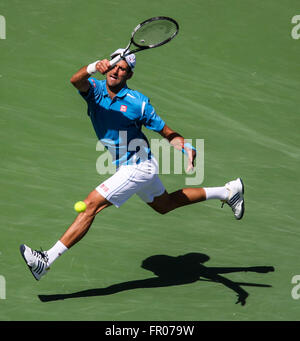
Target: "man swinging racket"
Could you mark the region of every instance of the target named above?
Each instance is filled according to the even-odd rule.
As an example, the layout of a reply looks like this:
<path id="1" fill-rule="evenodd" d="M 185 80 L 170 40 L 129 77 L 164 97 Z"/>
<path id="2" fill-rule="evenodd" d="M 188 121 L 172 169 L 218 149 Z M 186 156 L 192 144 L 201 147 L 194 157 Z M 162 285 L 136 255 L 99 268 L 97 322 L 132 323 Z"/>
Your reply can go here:
<path id="1" fill-rule="evenodd" d="M 24 244 L 20 245 L 20 252 L 34 277 L 37 281 L 44 275 L 56 259 L 78 242 L 88 231 L 96 215 L 104 209 L 113 205 L 119 207 L 129 199 L 132 195 L 137 194 L 143 201 L 160 214 L 165 214 L 180 207 L 212 199 L 219 199 L 230 206 L 236 219 L 240 220 L 244 213 L 244 188 L 242 180 L 238 178 L 225 184 L 221 187 L 199 188 L 184 188 L 171 193 L 167 192 L 158 175 L 158 164 L 151 152 L 148 141 L 142 130 L 142 126 L 157 132 L 175 148 L 185 152 L 188 158 L 188 170 L 193 168 L 196 155 L 195 149 L 190 145 L 185 143 L 184 138 L 178 133 L 172 130 L 158 115 L 146 96 L 127 87 L 127 82 L 133 75 L 136 59 L 134 53 L 124 57 L 124 49 L 119 49 L 111 55 L 112 60 L 121 55 L 123 57 L 114 65 L 107 59 L 95 62 L 83 67 L 71 77 L 71 82 L 77 89 L 88 105 L 88 113 L 98 138 L 111 153 L 118 171 L 90 192 L 84 201 L 86 205 L 85 211 L 78 214 L 75 220 L 58 241 L 47 251 L 40 251 L 34 250 Z M 127 147 L 134 140 L 143 141 L 136 150 Z M 97 72 L 106 75 L 106 79 L 100 81 L 90 75 Z M 125 132 L 126 138 L 122 139 L 120 132 Z"/>

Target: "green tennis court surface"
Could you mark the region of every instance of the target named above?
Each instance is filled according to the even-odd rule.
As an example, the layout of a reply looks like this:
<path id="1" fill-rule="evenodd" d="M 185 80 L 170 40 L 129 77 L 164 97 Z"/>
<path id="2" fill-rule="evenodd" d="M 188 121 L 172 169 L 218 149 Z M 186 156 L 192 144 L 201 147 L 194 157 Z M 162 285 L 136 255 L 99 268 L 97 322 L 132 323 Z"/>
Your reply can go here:
<path id="1" fill-rule="evenodd" d="M 292 278 L 300 273 L 299 242 L 299 175 L 300 41 L 292 38 L 292 18 L 299 13 L 299 2 L 295 0 L 284 2 L 277 0 L 218 0 L 214 1 L 188 0 L 79 1 L 29 1 L 3 0 L 0 6 L 0 14 L 6 18 L 6 39 L 0 39 L 1 213 L 0 266 L 1 283 L 0 320 L 107 320 L 111 321 L 162 320 L 197 321 L 218 320 L 249 321 L 300 320 L 300 300 L 292 298 Z M 170 43 L 160 48 L 138 54 L 135 75 L 128 85 L 150 97 L 157 111 L 169 126 L 187 138 L 205 140 L 205 174 L 202 186 L 219 186 L 241 175 L 245 184 L 246 212 L 243 221 L 236 221 L 227 205 L 222 210 L 217 200 L 179 209 L 165 216 L 158 215 L 135 196 L 119 209 L 112 207 L 99 214 L 86 237 L 56 262 L 45 278 L 36 283 L 18 252 L 21 243 L 46 250 L 54 244 L 75 218 L 74 203 L 85 198 L 92 189 L 107 177 L 96 173 L 96 161 L 100 154 L 96 149 L 96 138 L 86 111 L 86 105 L 68 81 L 81 66 L 108 56 L 119 47 L 125 47 L 132 29 L 141 21 L 158 14 L 173 17 L 180 23 L 180 34 Z M 169 192 L 185 186 L 185 175 L 170 174 L 161 177 Z M 232 288 L 239 284 L 249 295 L 244 306 L 236 303 L 237 297 Z M 208 280 L 204 275 L 211 272 L 212 266 L 229 273 L 219 275 L 231 281 Z M 167 279 L 155 276 L 152 259 L 158 260 Z M 241 271 L 246 267 L 275 267 L 275 272 Z M 168 279 L 171 263 L 178 274 L 177 281 Z M 176 256 L 194 253 L 184 258 L 184 267 L 176 263 Z M 207 260 L 196 268 L 193 261 L 200 258 Z M 159 138 L 157 134 L 145 132 L 149 138 Z M 140 267 L 146 259 L 148 267 Z"/>

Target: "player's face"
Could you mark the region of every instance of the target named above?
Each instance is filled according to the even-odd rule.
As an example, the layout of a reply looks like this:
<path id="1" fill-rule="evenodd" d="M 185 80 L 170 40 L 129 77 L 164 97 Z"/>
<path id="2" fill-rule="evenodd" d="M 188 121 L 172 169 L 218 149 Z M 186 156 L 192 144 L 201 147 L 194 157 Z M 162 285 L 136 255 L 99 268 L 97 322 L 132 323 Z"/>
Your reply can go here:
<path id="1" fill-rule="evenodd" d="M 107 73 L 106 77 L 108 86 L 114 88 L 121 87 L 119 86 L 124 86 L 127 80 L 131 78 L 132 74 L 132 72 L 126 61 L 122 60 L 113 68 L 113 69 L 108 72 Z"/>

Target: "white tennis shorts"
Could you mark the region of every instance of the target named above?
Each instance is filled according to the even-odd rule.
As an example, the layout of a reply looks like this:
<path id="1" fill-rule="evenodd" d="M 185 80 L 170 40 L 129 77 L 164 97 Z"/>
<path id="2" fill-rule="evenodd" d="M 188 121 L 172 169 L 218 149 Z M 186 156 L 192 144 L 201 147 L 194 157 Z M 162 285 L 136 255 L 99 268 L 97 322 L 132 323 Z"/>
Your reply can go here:
<path id="1" fill-rule="evenodd" d="M 143 161 L 138 164 L 124 165 L 120 166 L 116 173 L 95 188 L 100 194 L 110 202 L 117 207 L 119 207 L 129 199 L 132 195 L 137 194 L 141 199 L 147 203 L 153 202 L 154 198 L 164 193 L 165 189 L 158 175 L 158 165 L 156 160 L 153 157 L 152 159 Z"/>

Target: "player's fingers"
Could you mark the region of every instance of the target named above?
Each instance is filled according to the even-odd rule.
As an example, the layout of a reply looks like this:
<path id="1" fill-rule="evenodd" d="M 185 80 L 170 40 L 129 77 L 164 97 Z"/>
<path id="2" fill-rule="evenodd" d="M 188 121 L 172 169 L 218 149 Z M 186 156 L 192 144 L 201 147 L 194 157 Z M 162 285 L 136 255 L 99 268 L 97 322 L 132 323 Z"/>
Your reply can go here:
<path id="1" fill-rule="evenodd" d="M 101 74 L 105 74 L 107 71 L 107 67 L 101 60 L 96 66 L 97 69 Z"/>
<path id="2" fill-rule="evenodd" d="M 194 170 L 194 166 L 191 164 L 187 166 L 186 173 L 190 173 L 189 172 Z"/>
<path id="3" fill-rule="evenodd" d="M 187 154 L 188 161 L 188 165 L 186 171 L 187 172 L 188 172 L 194 169 L 194 158 L 195 160 L 193 150 L 189 149 L 191 148 L 184 147 L 184 149 Z"/>
<path id="4" fill-rule="evenodd" d="M 105 59 L 100 61 L 96 64 L 96 68 L 97 70 L 98 71 L 103 74 L 104 74 L 109 70 L 110 66 L 109 60 Z"/>
<path id="5" fill-rule="evenodd" d="M 193 170 L 194 168 L 194 164 L 193 160 L 192 155 L 189 155 L 188 160 L 188 165 L 186 171 L 187 172 L 189 172 Z"/>
<path id="6" fill-rule="evenodd" d="M 96 70 L 101 73 L 103 73 L 104 69 L 103 65 L 101 61 L 99 61 L 96 65 Z"/>

